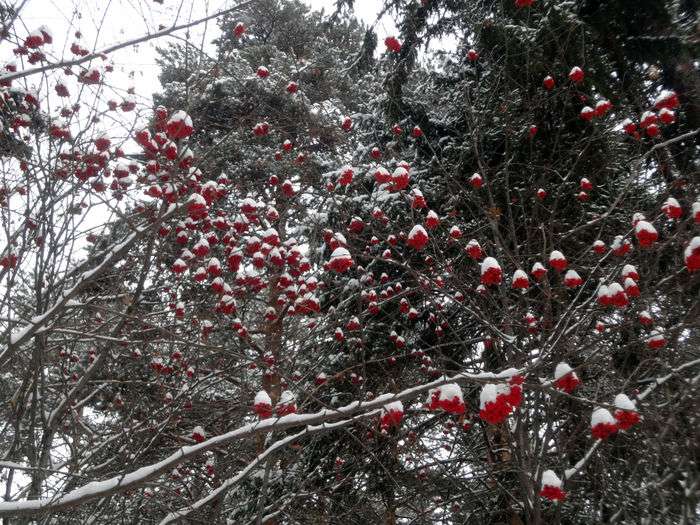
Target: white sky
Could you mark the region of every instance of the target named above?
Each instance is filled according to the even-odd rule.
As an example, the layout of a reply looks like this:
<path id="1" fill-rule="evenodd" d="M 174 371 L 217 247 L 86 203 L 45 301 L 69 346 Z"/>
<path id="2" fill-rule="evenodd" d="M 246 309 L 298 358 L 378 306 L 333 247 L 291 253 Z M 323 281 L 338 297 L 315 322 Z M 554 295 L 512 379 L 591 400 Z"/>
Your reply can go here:
<path id="1" fill-rule="evenodd" d="M 74 33 L 78 30 L 82 33 L 81 46 L 90 50 L 103 49 L 114 44 L 128 41 L 158 31 L 160 26 L 170 27 L 196 20 L 234 5 L 239 0 L 164 0 L 161 5 L 154 0 L 27 0 L 14 27 L 18 40 L 23 41 L 27 34 L 45 24 L 51 31 L 54 39 L 53 44 L 41 47 L 52 62 L 75 58 L 68 48 L 76 40 Z M 125 48 L 109 55 L 115 69 L 108 75 L 97 110 L 104 111 L 107 99 L 122 100 L 128 87 L 134 86 L 138 112 L 108 112 L 95 128 L 97 132 L 105 132 L 114 139 L 126 138 L 139 112 L 144 116 L 149 116 L 152 108 L 152 95 L 161 89 L 158 79 L 159 69 L 156 63 L 156 48 L 177 40 L 169 36 Z M 76 102 L 74 95 L 82 89 L 74 76 L 66 76 L 60 68 L 49 73 L 48 81 L 39 74 L 14 81 L 14 85 L 26 88 L 37 88 L 42 98 L 42 108 L 55 116 L 64 102 L 54 92 L 53 87 L 59 80 L 67 85 L 71 94 L 70 103 Z M 196 26 L 190 30 L 190 40 L 206 46 L 220 34 L 215 19 Z M 375 24 L 377 14 L 383 4 L 380 0 L 355 0 L 355 13 L 368 25 Z M 0 66 L 9 61 L 17 61 L 19 70 L 35 67 L 14 56 L 12 50 L 16 44 L 6 40 L 0 43 Z M 389 33 L 394 33 L 395 27 L 391 19 L 385 17 L 374 26 L 381 39 Z M 326 8 L 329 12 L 334 6 L 335 0 L 305 0 L 314 9 Z M 91 106 L 95 100 L 90 96 L 96 90 L 90 85 L 80 100 L 81 104 Z M 81 110 L 79 121 L 92 117 L 89 110 Z M 183 39 L 187 34 L 181 30 L 174 37 Z M 20 5 L 23 0 L 8 0 L 15 5 Z M 127 142 L 127 152 L 136 145 Z M 49 100 L 43 99 L 48 92 Z"/>
<path id="2" fill-rule="evenodd" d="M 81 45 L 87 49 L 102 48 L 157 31 L 160 24 L 169 27 L 176 23 L 181 24 L 221 10 L 233 4 L 232 0 L 163 0 L 162 5 L 153 0 L 28 0 L 20 15 L 21 21 L 15 26 L 20 38 L 41 25 L 47 25 L 54 33 L 54 44 L 49 47 L 51 60 L 73 57 L 68 48 L 75 39 L 73 33 L 79 29 L 82 33 Z M 110 55 L 115 65 L 115 73 L 110 76 L 110 85 L 125 88 L 133 84 L 139 102 L 149 106 L 152 93 L 159 91 L 158 68 L 155 62 L 155 47 L 166 45 L 166 39 L 156 39 L 150 42 L 121 50 Z M 374 23 L 382 2 L 376 0 L 355 0 L 355 14 L 369 25 Z M 217 24 L 213 20 L 192 28 L 190 38 L 200 44 L 205 33 L 205 42 L 209 42 L 219 34 Z M 375 26 L 380 36 L 395 30 L 394 24 L 387 16 Z M 334 5 L 334 0 L 305 0 L 311 8 L 331 10 Z M 7 61 L 14 59 L 11 43 L 3 42 L 0 46 L 0 59 Z M 178 36 L 183 37 L 185 32 L 180 32 Z M 26 88 L 33 83 L 30 79 Z M 21 0 L 14 0 L 15 5 Z"/>

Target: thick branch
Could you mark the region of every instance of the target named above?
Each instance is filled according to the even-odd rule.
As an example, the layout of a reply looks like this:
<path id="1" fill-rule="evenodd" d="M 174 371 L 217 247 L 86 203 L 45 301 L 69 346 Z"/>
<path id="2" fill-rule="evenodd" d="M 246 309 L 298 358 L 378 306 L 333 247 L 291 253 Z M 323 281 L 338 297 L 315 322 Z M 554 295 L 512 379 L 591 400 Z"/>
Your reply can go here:
<path id="1" fill-rule="evenodd" d="M 62 496 L 24 501 L 0 503 L 0 516 L 34 515 L 46 511 L 57 512 L 99 498 L 133 489 L 171 470 L 183 462 L 210 450 L 234 441 L 250 437 L 261 433 L 274 432 L 311 425 L 319 425 L 359 413 L 375 410 L 394 400 L 407 400 L 438 386 L 451 382 L 475 381 L 479 382 L 510 377 L 519 371 L 510 369 L 500 373 L 458 374 L 449 378 L 442 378 L 426 384 L 407 389 L 395 394 L 387 393 L 367 402 L 357 401 L 336 409 L 327 409 L 311 414 L 293 414 L 278 418 L 271 418 L 249 424 L 227 433 L 217 436 L 195 445 L 183 447 L 160 462 L 143 467 L 130 473 L 116 476 L 103 481 L 91 482 Z"/>

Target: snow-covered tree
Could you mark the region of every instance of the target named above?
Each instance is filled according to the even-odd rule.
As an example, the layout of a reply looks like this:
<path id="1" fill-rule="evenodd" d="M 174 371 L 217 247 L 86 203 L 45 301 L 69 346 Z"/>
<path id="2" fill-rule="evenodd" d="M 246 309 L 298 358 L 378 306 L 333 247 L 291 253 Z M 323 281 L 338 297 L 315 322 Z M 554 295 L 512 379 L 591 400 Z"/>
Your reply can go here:
<path id="1" fill-rule="evenodd" d="M 700 293 L 697 69 L 690 46 L 695 21 L 692 6 L 648 0 L 631 7 L 553 2 L 473 3 L 438 0 L 376 2 L 381 16 L 394 18 L 397 32 L 381 37 L 353 17 L 353 2 L 338 1 L 330 14 L 314 12 L 297 0 L 254 0 L 94 52 L 78 33 L 69 35 L 70 56 L 53 55 L 51 29 L 25 30 L 21 10 L 1 9 L 6 46 L 21 62 L 4 66 L 2 115 L 2 346 L 0 354 L 2 517 L 40 522 L 383 523 L 692 523 L 698 508 L 697 442 Z M 149 39 L 158 42 L 162 90 L 147 102 L 116 83 L 110 54 Z M 215 18 L 218 37 L 210 44 L 167 37 Z"/>

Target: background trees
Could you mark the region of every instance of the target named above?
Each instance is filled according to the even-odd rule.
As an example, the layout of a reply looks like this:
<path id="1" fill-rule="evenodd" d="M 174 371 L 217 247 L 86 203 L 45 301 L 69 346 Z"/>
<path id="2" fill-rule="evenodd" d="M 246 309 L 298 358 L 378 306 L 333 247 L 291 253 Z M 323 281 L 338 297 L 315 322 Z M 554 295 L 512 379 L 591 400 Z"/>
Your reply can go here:
<path id="1" fill-rule="evenodd" d="M 346 1 L 326 17 L 297 2 L 259 0 L 233 6 L 216 17 L 220 33 L 210 46 L 187 38 L 163 41 L 160 56 L 162 90 L 149 108 L 137 103 L 128 89 L 115 99 L 109 58 L 71 45 L 79 64 L 34 55 L 50 48 L 51 30 L 23 31 L 10 9 L 5 11 L 6 45 L 44 70 L 8 65 L 2 119 L 4 202 L 2 397 L 5 498 L 0 514 L 29 520 L 170 522 L 179 520 L 244 523 L 486 523 L 693 522 L 697 505 L 696 441 L 698 346 L 698 280 L 697 73 L 693 58 L 694 6 L 649 2 L 634 6 L 552 3 L 387 2 L 381 7 L 400 28 L 384 42 L 355 19 Z M 40 78 L 41 91 L 18 86 Z"/>

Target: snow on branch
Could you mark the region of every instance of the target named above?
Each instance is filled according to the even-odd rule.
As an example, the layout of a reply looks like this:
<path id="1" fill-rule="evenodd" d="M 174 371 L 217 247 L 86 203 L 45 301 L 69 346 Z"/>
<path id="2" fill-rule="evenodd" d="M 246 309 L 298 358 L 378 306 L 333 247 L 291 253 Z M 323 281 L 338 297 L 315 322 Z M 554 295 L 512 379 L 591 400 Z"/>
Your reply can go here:
<path id="1" fill-rule="evenodd" d="M 449 378 L 446 377 L 396 393 L 388 393 L 378 396 L 370 401 L 356 401 L 336 409 L 327 409 L 311 414 L 292 414 L 277 418 L 271 418 L 248 424 L 230 432 L 209 439 L 197 444 L 183 447 L 160 462 L 143 467 L 135 471 L 110 478 L 106 480 L 92 482 L 60 496 L 15 502 L 0 502 L 0 516 L 32 515 L 47 511 L 53 512 L 79 505 L 91 500 L 130 490 L 171 470 L 181 463 L 212 449 L 228 443 L 262 433 L 285 430 L 310 425 L 324 425 L 336 419 L 359 413 L 378 410 L 391 401 L 411 399 L 424 392 L 447 383 L 473 380 L 477 382 L 511 377 L 520 372 L 511 368 L 498 373 L 485 372 L 476 374 L 459 373 Z"/>
<path id="2" fill-rule="evenodd" d="M 47 322 L 61 313 L 70 305 L 70 300 L 88 285 L 93 282 L 106 271 L 111 268 L 126 255 L 130 247 L 146 234 L 154 229 L 163 221 L 175 215 L 182 207 L 175 205 L 170 205 L 168 209 L 155 221 L 144 226 L 138 228 L 123 241 L 106 250 L 101 262 L 94 268 L 84 272 L 78 277 L 77 281 L 70 289 L 66 290 L 56 302 L 43 313 L 32 318 L 28 324 L 10 333 L 7 347 L 0 354 L 0 368 L 5 366 L 10 360 L 16 351 L 27 341 L 42 329 Z"/>
<path id="3" fill-rule="evenodd" d="M 120 49 L 135 45 L 166 36 L 177 31 L 190 28 L 210 20 L 241 9 L 252 3 L 252 0 L 248 0 L 230 8 L 222 10 L 212 14 L 187 23 L 172 26 L 168 28 L 127 41 L 116 44 L 94 52 L 79 58 L 59 62 L 51 63 L 38 67 L 15 72 L 0 76 L 0 81 L 5 82 L 9 82 L 13 80 L 56 69 L 68 67 L 85 63 L 95 59 L 101 58 Z"/>
<path id="4" fill-rule="evenodd" d="M 379 414 L 381 410 L 374 410 L 351 418 L 332 423 L 324 423 L 320 425 L 306 427 L 305 429 L 295 434 L 286 437 L 269 446 L 264 452 L 259 455 L 235 476 L 228 479 L 208 495 L 189 506 L 169 514 L 160 522 L 160 525 L 165 525 L 188 515 L 193 511 L 198 509 L 212 501 L 241 481 L 247 478 L 254 468 L 276 451 L 293 442 L 307 435 L 328 431 L 348 425 L 362 419 L 374 416 Z"/>
<path id="5" fill-rule="evenodd" d="M 659 386 L 663 384 L 679 372 L 685 369 L 700 365 L 700 359 L 696 359 L 674 368 L 669 374 L 655 379 L 650 386 L 645 389 L 638 397 L 640 401 L 644 399 Z"/>

